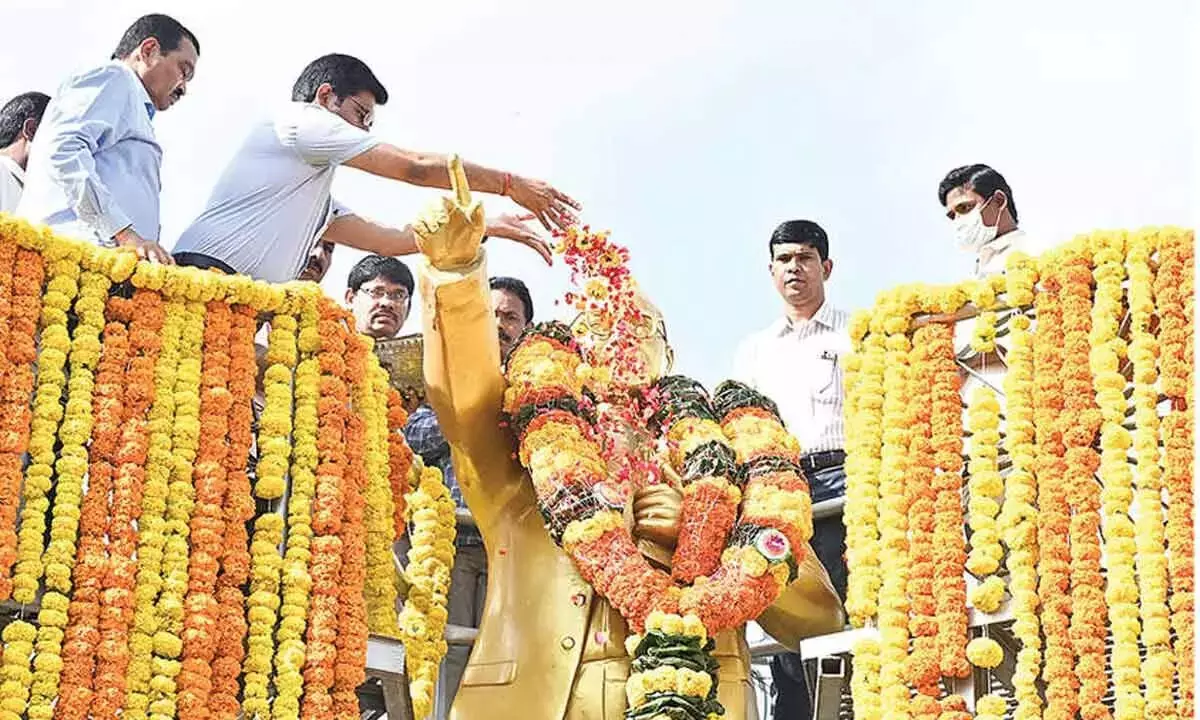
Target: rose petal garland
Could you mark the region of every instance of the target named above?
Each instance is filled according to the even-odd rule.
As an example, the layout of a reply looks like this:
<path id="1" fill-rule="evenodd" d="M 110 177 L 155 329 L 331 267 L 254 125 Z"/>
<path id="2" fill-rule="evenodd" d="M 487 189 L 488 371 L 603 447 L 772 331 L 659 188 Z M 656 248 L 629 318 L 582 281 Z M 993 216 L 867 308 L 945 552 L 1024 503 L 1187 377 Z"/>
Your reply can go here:
<path id="1" fill-rule="evenodd" d="M 1129 512 L 1134 500 L 1133 472 L 1128 460 L 1128 451 L 1132 444 L 1132 435 L 1124 426 L 1127 403 L 1125 395 L 1126 379 L 1120 372 L 1121 362 L 1128 352 L 1120 333 L 1120 325 L 1125 315 L 1122 284 L 1125 274 L 1126 237 L 1121 233 L 1098 233 L 1091 238 L 1095 292 L 1092 316 L 1090 361 L 1097 404 L 1102 415 L 1100 473 L 1103 483 L 1102 500 L 1105 562 L 1107 569 L 1105 598 L 1108 608 L 1114 645 L 1110 659 L 1115 691 L 1114 716 L 1119 720 L 1140 720 L 1145 717 L 1145 701 L 1141 691 L 1141 664 L 1139 653 L 1138 593 L 1135 572 L 1135 527 Z"/>
<path id="2" fill-rule="evenodd" d="M 223 504 L 226 496 L 227 473 L 225 462 L 232 399 L 228 387 L 231 310 L 224 302 L 207 302 L 201 372 L 201 397 L 200 434 L 193 478 L 195 489 L 195 503 L 190 522 L 190 544 L 192 549 L 188 567 L 189 578 L 185 606 L 181 670 L 177 682 L 177 707 L 180 720 L 207 720 L 212 689 L 213 661 L 216 656 L 221 612 L 215 593 L 221 558 L 224 551 L 225 515 Z"/>
<path id="3" fill-rule="evenodd" d="M 1073 512 L 1070 522 L 1071 588 L 1072 612 L 1070 626 L 1071 643 L 1077 660 L 1076 669 L 1080 682 L 1079 696 L 1080 716 L 1085 720 L 1096 720 L 1112 716 L 1102 701 L 1107 689 L 1105 666 L 1107 626 L 1107 609 L 1104 599 L 1104 579 L 1100 564 L 1100 487 L 1093 477 L 1099 468 L 1099 456 L 1092 447 L 1101 421 L 1100 411 L 1096 408 L 1089 359 L 1090 310 L 1092 303 L 1090 259 L 1082 242 L 1067 246 L 1062 263 L 1062 298 L 1064 339 L 1061 381 L 1064 398 L 1064 412 L 1060 418 L 1066 453 L 1067 498 Z"/>
<path id="4" fill-rule="evenodd" d="M 1191 405 L 1193 390 L 1194 317 L 1192 311 L 1194 288 L 1194 238 L 1191 232 L 1166 231 L 1160 238 L 1160 262 L 1155 284 L 1156 303 L 1160 320 L 1161 362 L 1160 380 L 1163 393 L 1171 401 L 1171 409 L 1161 424 L 1164 453 L 1164 482 L 1168 498 L 1166 529 L 1169 565 L 1171 624 L 1175 634 L 1174 646 L 1179 684 L 1179 711 L 1181 718 L 1194 715 L 1194 622 L 1193 449 L 1193 409 Z"/>

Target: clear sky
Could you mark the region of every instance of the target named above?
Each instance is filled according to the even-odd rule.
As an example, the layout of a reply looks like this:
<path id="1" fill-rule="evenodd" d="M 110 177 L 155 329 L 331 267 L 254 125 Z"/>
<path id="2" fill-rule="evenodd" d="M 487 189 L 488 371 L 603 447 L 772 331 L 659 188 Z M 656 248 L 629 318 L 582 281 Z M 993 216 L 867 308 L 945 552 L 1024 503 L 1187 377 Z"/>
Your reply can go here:
<path id="1" fill-rule="evenodd" d="M 680 370 L 712 383 L 728 373 L 739 338 L 770 323 L 782 310 L 767 276 L 767 237 L 778 221 L 802 217 L 818 220 L 830 233 L 835 269 L 828 291 L 833 302 L 850 310 L 868 305 L 879 290 L 905 281 L 954 281 L 970 272 L 970 258 L 958 251 L 936 201 L 936 184 L 950 167 L 973 162 L 991 163 L 1010 180 L 1025 230 L 1062 239 L 1096 228 L 1194 222 L 1196 118 L 1191 101 L 1194 10 L 1186 0 L 957 2 L 661 1 L 568 3 L 558 0 L 339 2 L 4 0 L 6 34 L 0 45 L 0 99 L 34 88 L 51 92 L 68 71 L 105 61 L 125 27 L 142 12 L 167 12 L 195 31 L 203 47 L 197 75 L 186 99 L 154 120 L 164 149 L 163 186 L 164 245 L 169 246 L 201 208 L 213 183 L 253 120 L 289 98 L 292 82 L 308 61 L 332 51 L 365 59 L 389 90 L 392 100 L 378 111 L 375 132 L 391 143 L 416 149 L 458 152 L 471 160 L 550 180 L 585 204 L 585 220 L 632 248 L 634 271 L 666 315 Z M 340 200 L 375 220 L 403 225 L 433 193 L 343 169 L 334 187 Z M 547 269 L 527 250 L 495 245 L 489 260 L 492 274 L 515 274 L 530 283 L 541 319 L 555 314 L 554 299 L 565 290 L 565 269 Z M 356 252 L 338 252 L 325 286 L 339 298 Z M 512 209 L 506 200 L 486 203 L 492 213 Z M 404 330 L 419 330 L 416 312 Z"/>

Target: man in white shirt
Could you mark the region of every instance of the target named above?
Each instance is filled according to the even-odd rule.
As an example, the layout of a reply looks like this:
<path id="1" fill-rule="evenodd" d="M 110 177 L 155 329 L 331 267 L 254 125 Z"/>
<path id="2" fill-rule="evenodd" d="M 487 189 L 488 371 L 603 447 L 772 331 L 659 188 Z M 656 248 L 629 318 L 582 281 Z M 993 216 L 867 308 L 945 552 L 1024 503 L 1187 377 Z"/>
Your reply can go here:
<path id="1" fill-rule="evenodd" d="M 41 92 L 27 92 L 13 98 L 0 109 L 0 212 L 14 213 L 23 190 L 30 147 L 50 97 Z"/>
<path id="2" fill-rule="evenodd" d="M 1003 272 L 1007 255 L 1017 250 L 1034 257 L 1048 249 L 1031 238 L 1018 226 L 1018 213 L 1012 191 L 1004 177 L 994 169 L 984 164 L 974 164 L 955 168 L 949 172 L 939 185 L 938 198 L 953 224 L 960 248 L 976 254 L 975 271 L 977 278 Z"/>
<path id="3" fill-rule="evenodd" d="M 388 92 L 365 63 L 348 55 L 330 54 L 309 63 L 293 87 L 292 100 L 270 118 L 255 125 L 217 183 L 202 214 L 184 231 L 174 248 L 179 263 L 214 268 L 271 282 L 291 281 L 300 272 L 314 244 L 320 240 L 348 245 L 374 254 L 396 256 L 418 251 L 411 227 L 399 229 L 376 224 L 358 216 L 330 196 L 335 170 L 342 165 L 414 185 L 447 189 L 450 185 L 446 156 L 412 151 L 386 144 L 369 132 L 374 120 L 376 106 L 387 103 Z M 548 228 L 571 224 L 576 202 L 546 183 L 465 163 L 466 176 L 473 191 L 509 196 Z M 549 249 L 542 240 L 517 217 L 505 216 L 489 221 L 487 234 L 512 239 L 534 248 L 549 262 Z"/>
<path id="4" fill-rule="evenodd" d="M 843 395 L 843 358 L 850 350 L 847 313 L 827 303 L 824 284 L 833 270 L 827 234 L 817 223 L 803 219 L 783 222 L 773 231 L 768 244 L 772 279 L 785 305 L 783 317 L 743 341 L 735 358 L 735 376 L 774 400 L 789 431 L 799 440 L 802 452 L 801 467 L 808 480 L 814 503 L 841 496 L 845 493 Z M 775 717 L 812 717 L 811 703 L 798 654 L 784 654 L 772 659 L 772 674 L 778 692 Z M 837 592 L 844 602 L 846 590 L 845 529 L 840 513 L 814 520 L 813 550 L 827 570 Z"/>
<path id="5" fill-rule="evenodd" d="M 27 179 L 18 214 L 34 222 L 45 223 L 59 232 L 104 246 L 126 246 L 148 261 L 171 263 L 170 255 L 158 244 L 160 229 L 160 170 L 162 155 L 151 121 L 157 112 L 168 109 L 184 95 L 198 63 L 199 44 L 194 34 L 168 15 L 153 14 L 141 17 L 125 31 L 109 63 L 72 75 L 59 87 L 48 106 L 31 151 Z"/>

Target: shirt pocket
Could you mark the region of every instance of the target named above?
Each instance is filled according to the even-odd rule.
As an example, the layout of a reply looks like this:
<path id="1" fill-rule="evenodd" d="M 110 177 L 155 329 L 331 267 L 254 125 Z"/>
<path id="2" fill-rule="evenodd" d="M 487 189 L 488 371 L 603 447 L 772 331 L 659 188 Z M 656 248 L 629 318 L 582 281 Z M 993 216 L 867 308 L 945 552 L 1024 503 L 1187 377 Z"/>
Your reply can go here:
<path id="1" fill-rule="evenodd" d="M 842 393 L 842 378 L 841 355 L 836 349 L 826 349 L 819 352 L 812 362 L 812 395 L 814 402 L 820 405 L 828 405 L 838 402 Z"/>

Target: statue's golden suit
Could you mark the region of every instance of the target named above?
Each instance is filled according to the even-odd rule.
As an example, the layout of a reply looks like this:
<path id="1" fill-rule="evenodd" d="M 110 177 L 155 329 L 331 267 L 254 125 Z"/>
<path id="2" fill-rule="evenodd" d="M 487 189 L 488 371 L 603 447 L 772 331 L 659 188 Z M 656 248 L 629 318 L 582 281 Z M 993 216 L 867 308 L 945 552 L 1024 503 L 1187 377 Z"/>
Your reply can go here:
<path id="1" fill-rule="evenodd" d="M 425 260 L 420 271 L 424 329 L 424 367 L 429 399 L 451 448 L 457 480 L 483 537 L 488 554 L 488 587 L 482 623 L 450 715 L 457 720 L 615 720 L 623 716 L 629 660 L 623 644 L 628 630 L 620 615 L 581 578 L 566 553 L 554 544 L 544 528 L 532 482 L 514 457 L 514 438 L 498 424 L 505 385 L 481 239 L 484 226 L 482 206 L 470 200 L 461 167 L 451 167 L 458 197 L 444 198 L 415 224 Z M 842 610 L 826 574 L 809 549 L 797 578 L 757 621 L 784 645 L 795 647 L 801 638 L 842 628 Z M 659 485 L 635 497 L 634 534 L 649 557 L 668 562 L 679 515 L 680 495 L 675 489 Z M 743 632 L 727 632 L 717 636 L 716 655 L 721 663 L 719 693 L 730 720 L 743 718 L 750 699 L 749 655 Z M 668 352 L 662 333 L 648 333 L 645 352 L 655 360 L 651 371 L 662 372 Z"/>

